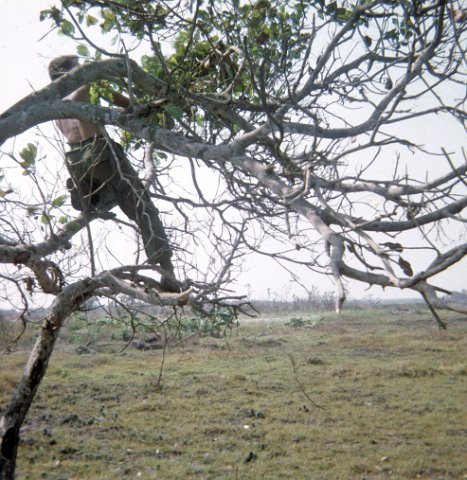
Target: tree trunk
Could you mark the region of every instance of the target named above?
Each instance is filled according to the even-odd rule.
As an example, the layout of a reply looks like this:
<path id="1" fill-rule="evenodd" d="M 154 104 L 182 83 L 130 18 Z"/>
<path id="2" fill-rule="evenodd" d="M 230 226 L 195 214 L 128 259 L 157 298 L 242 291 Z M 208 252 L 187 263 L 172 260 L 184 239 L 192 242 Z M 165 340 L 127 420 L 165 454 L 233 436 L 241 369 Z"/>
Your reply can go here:
<path id="1" fill-rule="evenodd" d="M 0 420 L 1 443 L 0 454 L 0 480 L 9 480 L 14 479 L 17 453 L 18 446 L 20 438 L 20 429 L 36 393 L 39 385 L 46 372 L 47 367 L 59 329 L 54 327 L 45 320 L 43 328 L 40 335 L 31 354 L 22 378 L 11 401 Z"/>
<path id="2" fill-rule="evenodd" d="M 0 419 L 0 480 L 13 480 L 15 476 L 15 471 L 18 447 L 20 439 L 20 430 L 40 384 L 44 376 L 59 332 L 66 318 L 91 296 L 86 280 L 67 286 L 56 298 L 49 314 L 44 320 L 41 332 L 30 355 L 29 359 L 22 377 L 12 399 Z"/>

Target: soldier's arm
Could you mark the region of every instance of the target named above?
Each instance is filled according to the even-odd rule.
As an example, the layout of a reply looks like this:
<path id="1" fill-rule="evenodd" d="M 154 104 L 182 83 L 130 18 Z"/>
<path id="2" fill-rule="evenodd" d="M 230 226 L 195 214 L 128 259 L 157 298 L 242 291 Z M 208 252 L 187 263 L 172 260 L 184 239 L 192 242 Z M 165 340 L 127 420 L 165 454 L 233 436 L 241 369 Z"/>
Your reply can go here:
<path id="1" fill-rule="evenodd" d="M 128 108 L 130 106 L 130 102 L 128 98 L 118 92 L 114 91 L 112 91 L 112 103 L 117 106 L 124 108 Z"/>

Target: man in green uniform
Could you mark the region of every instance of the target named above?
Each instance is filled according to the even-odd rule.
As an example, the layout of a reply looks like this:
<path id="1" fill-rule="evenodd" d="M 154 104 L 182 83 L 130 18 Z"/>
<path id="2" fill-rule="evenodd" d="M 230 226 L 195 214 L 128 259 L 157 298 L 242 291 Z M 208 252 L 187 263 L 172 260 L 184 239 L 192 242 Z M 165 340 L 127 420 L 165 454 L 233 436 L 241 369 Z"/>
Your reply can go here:
<path id="1" fill-rule="evenodd" d="M 179 292 L 180 288 L 174 274 L 174 269 L 171 260 L 172 252 L 159 214 L 142 182 L 126 157 L 121 145 L 101 135 L 103 127 L 88 121 L 76 119 L 60 119 L 55 122 L 65 137 L 69 147 L 65 160 L 71 178 L 67 180 L 67 186 L 71 194 L 71 200 L 74 208 L 81 211 L 90 211 L 101 208 L 109 209 L 117 204 L 125 215 L 136 223 L 140 230 L 149 264 L 159 264 L 162 270 L 161 289 L 166 291 Z M 77 56 L 63 56 L 52 61 L 49 66 L 50 78 L 54 80 L 78 66 L 79 62 Z M 89 85 L 84 85 L 64 98 L 71 101 L 90 102 Z M 113 104 L 125 108 L 129 107 L 129 100 L 117 92 L 113 92 Z"/>

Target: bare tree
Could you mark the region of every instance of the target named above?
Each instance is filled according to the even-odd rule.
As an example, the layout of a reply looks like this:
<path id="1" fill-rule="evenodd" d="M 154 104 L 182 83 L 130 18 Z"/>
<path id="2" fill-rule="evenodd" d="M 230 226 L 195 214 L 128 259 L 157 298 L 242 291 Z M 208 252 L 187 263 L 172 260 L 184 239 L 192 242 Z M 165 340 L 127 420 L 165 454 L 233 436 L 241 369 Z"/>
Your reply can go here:
<path id="1" fill-rule="evenodd" d="M 131 6 L 97 0 L 72 2 L 42 12 L 43 19 L 52 19 L 58 30 L 80 42 L 78 52 L 90 61 L 12 106 L 0 116 L 0 143 L 43 123 L 57 119 L 76 118 L 115 127 L 130 150 L 136 151 L 134 160 L 154 201 L 165 211 L 178 270 L 189 280 L 190 296 L 157 294 L 157 280 L 141 271 L 147 268 L 137 255 L 133 265 L 109 267 L 108 259 L 95 261 L 93 270 L 72 251 L 77 248 L 90 259 L 100 259 L 105 249 L 95 249 L 95 225 L 128 227 L 124 220 L 102 212 L 76 217 L 68 207 L 67 199 L 35 144 L 7 155 L 13 167 L 23 169 L 32 187 L 27 195 L 8 170 L 0 185 L 1 205 L 0 262 L 6 266 L 2 278 L 23 302 L 21 317 L 26 320 L 32 295 L 41 292 L 54 300 L 15 398 L 4 413 L 0 425 L 2 436 L 0 478 L 13 478 L 20 426 L 46 368 L 58 330 L 68 315 L 90 297 L 122 293 L 153 303 L 177 305 L 188 302 L 200 309 L 203 303 L 228 299 L 226 292 L 242 256 L 251 251 L 262 253 L 281 263 L 297 279 L 298 265 L 333 277 L 336 288 L 336 311 L 345 303 L 345 280 L 420 292 L 442 327 L 437 308 L 466 312 L 466 305 L 449 299 L 450 292 L 430 279 L 463 259 L 467 250 L 461 213 L 465 207 L 466 158 L 461 143 L 425 144 L 419 128 L 440 128 L 448 123 L 452 131 L 465 132 L 465 52 L 466 14 L 461 1 L 345 1 L 326 4 L 322 1 L 240 2 L 131 2 Z M 87 39 L 89 28 L 136 37 L 152 51 L 137 64 L 123 41 L 121 53 L 111 55 Z M 105 96 L 108 87 L 130 93 L 131 108 L 121 109 L 61 100 L 82 84 L 91 84 L 96 97 Z M 262 240 L 272 238 L 278 243 L 277 251 L 262 250 Z M 212 253 L 203 265 L 196 260 L 197 249 Z M 138 157 L 137 148 L 145 144 L 145 155 Z"/>

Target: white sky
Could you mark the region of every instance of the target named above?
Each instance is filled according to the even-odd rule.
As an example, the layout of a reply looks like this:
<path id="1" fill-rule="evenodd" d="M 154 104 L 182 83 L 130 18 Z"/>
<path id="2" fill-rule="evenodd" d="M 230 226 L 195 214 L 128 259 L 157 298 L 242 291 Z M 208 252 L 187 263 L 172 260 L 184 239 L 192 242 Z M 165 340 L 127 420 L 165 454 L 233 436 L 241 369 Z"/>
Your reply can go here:
<path id="1" fill-rule="evenodd" d="M 40 89 L 49 82 L 47 66 L 51 59 L 64 54 L 76 53 L 76 44 L 65 37 L 60 37 L 54 32 L 47 35 L 50 28 L 50 22 L 39 22 L 39 12 L 57 2 L 50 0 L 0 0 L 0 57 L 2 61 L 0 72 L 0 82 L 2 94 L 0 98 L 0 113 L 16 102 L 36 89 Z M 276 297 L 284 296 L 286 291 L 289 297 L 295 293 L 300 296 L 304 295 L 303 289 L 298 288 L 288 282 L 286 273 L 270 261 L 266 262 L 263 258 L 254 255 L 249 258 L 247 267 L 248 271 L 242 274 L 237 286 L 239 292 L 246 293 L 246 284 L 252 285 L 250 292 L 254 298 L 266 298 L 268 289 L 272 292 L 277 293 Z M 365 285 L 356 282 L 349 285 L 349 292 L 352 297 L 371 295 L 384 298 L 412 296 L 411 292 L 401 292 L 391 288 L 384 292 L 378 287 L 372 287 L 369 291 Z M 465 262 L 454 267 L 449 273 L 442 274 L 437 283 L 453 290 L 459 290 L 467 288 L 465 277 Z M 303 284 L 316 286 L 321 292 L 333 290 L 332 282 L 324 277 L 307 273 L 302 279 Z M 438 133 L 439 138 L 449 134 L 449 126 L 446 130 Z M 27 141 L 18 141 L 22 146 Z M 8 143 L 1 148 L 7 149 Z"/>

